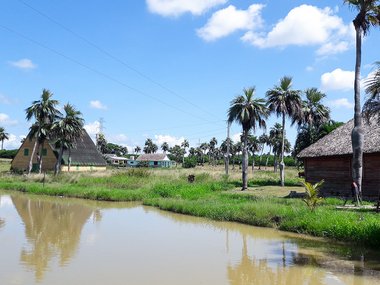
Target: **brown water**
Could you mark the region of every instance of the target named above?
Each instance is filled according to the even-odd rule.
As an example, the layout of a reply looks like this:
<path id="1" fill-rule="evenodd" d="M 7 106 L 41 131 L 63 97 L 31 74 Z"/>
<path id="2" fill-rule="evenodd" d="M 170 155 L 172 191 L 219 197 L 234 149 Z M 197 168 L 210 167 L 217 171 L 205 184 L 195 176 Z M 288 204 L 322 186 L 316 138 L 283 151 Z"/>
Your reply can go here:
<path id="1" fill-rule="evenodd" d="M 123 284 L 163 284 L 167 285 L 190 284 L 265 284 L 346 284 L 365 285 L 380 284 L 380 255 L 364 249 L 355 249 L 293 234 L 232 223 L 215 222 L 204 219 L 174 214 L 131 203 L 104 203 L 62 198 L 53 198 L 23 195 L 19 193 L 0 194 L 0 285 L 21 284 L 89 284 L 93 285 L 104 284 L 114 285 Z"/>

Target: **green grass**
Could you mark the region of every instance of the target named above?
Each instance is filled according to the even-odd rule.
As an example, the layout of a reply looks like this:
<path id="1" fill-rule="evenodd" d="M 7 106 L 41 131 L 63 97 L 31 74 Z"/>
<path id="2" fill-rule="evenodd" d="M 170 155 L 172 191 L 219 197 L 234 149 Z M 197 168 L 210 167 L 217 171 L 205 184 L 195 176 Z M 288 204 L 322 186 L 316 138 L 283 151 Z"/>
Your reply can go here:
<path id="1" fill-rule="evenodd" d="M 185 170 L 181 169 L 161 170 L 134 169 L 126 170 L 115 170 L 105 173 L 75 174 L 63 174 L 57 177 L 50 175 L 42 175 L 20 176 L 3 173 L 1 176 L 0 189 L 9 190 L 16 190 L 29 193 L 109 201 L 136 201 L 165 210 L 223 221 L 231 221 L 258 226 L 272 227 L 287 231 L 301 233 L 374 247 L 380 245 L 380 216 L 372 212 L 350 211 L 351 212 L 337 210 L 335 206 L 343 204 L 341 200 L 335 199 L 326 199 L 323 204 L 314 211 L 310 211 L 300 199 L 292 199 L 282 198 L 292 191 L 304 192 L 303 188 L 298 185 L 300 181 L 296 176 L 296 169 L 287 170 L 287 186 L 283 188 L 276 186 L 278 182 L 278 175 L 269 171 L 256 171 L 253 179 L 249 181 L 250 189 L 243 192 L 239 190 L 241 185 L 237 175 L 228 179 L 218 170 L 213 171 L 210 167 L 206 172 L 199 170 Z M 187 182 L 187 174 L 195 174 L 195 182 L 191 184 Z"/>
<path id="2" fill-rule="evenodd" d="M 10 169 L 10 165 L 11 159 L 9 159 L 1 158 L 0 161 L 0 173 L 8 172 Z"/>

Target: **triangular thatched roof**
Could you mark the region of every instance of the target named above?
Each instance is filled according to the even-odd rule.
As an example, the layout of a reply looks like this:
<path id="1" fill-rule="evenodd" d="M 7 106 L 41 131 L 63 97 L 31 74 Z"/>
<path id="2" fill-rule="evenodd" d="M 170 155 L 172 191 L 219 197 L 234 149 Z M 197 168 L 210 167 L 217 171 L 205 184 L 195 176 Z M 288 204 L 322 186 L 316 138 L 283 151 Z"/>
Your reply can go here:
<path id="1" fill-rule="evenodd" d="M 106 166 L 107 164 L 97 149 L 94 143 L 88 134 L 84 128 L 82 137 L 76 143 L 76 147 L 71 149 L 71 165 L 78 165 L 99 166 Z M 63 164 L 68 166 L 68 161 L 69 151 L 64 149 L 63 156 Z M 58 150 L 55 151 L 56 157 L 58 157 Z"/>
<path id="2" fill-rule="evenodd" d="M 315 143 L 303 150 L 299 153 L 298 158 L 315 157 L 330 156 L 343 155 L 347 155 L 352 154 L 351 133 L 354 126 L 354 120 L 352 119 L 342 126 L 336 129 L 332 132 L 319 140 Z M 363 118 L 364 143 L 363 152 L 366 153 L 380 153 L 380 127 L 375 118 L 371 120 L 370 124 Z"/>

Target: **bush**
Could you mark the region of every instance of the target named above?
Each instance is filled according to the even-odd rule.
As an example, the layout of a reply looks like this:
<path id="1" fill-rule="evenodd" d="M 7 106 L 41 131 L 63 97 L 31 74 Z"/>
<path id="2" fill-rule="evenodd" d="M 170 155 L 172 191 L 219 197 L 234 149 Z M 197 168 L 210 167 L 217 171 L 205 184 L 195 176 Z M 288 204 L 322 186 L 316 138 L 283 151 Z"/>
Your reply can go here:
<path id="1" fill-rule="evenodd" d="M 0 158 L 4 158 L 13 159 L 16 155 L 18 150 L 16 149 L 12 150 L 0 150 Z"/>
<path id="2" fill-rule="evenodd" d="M 187 157 L 184 159 L 184 163 L 182 165 L 183 168 L 192 168 L 196 167 L 197 163 L 197 161 L 196 157 Z"/>

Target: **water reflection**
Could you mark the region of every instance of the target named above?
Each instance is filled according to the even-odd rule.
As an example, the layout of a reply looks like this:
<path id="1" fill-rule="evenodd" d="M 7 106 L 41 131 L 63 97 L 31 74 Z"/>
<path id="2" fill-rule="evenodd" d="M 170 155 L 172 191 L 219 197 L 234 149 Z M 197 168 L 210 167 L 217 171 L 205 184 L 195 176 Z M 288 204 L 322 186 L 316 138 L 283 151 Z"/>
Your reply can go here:
<path id="1" fill-rule="evenodd" d="M 318 285 L 327 284 L 345 284 L 366 285 L 379 284 L 380 261 L 378 253 L 371 251 L 334 244 L 321 240 L 273 230 L 226 222 L 215 222 L 210 220 L 166 212 L 130 203 L 100 203 L 92 201 L 55 198 L 12 194 L 10 198 L 6 195 L 7 209 L 0 208 L 0 216 L 7 221 L 7 226 L 0 231 L 0 252 L 4 253 L 0 258 L 0 284 L 56 284 L 88 284 L 97 285 L 109 283 L 114 285 L 129 284 L 163 284 L 167 285 L 182 284 L 225 284 L 234 285 L 257 284 L 279 285 L 292 284 Z M 23 225 L 18 227 L 18 236 L 24 236 L 19 243 L 7 238 L 12 236 L 15 230 L 13 221 L 19 220 L 18 215 Z"/>
<path id="2" fill-rule="evenodd" d="M 0 230 L 3 226 L 4 228 L 5 223 L 5 219 L 4 221 L 0 216 Z M 1 195 L 0 197 L 0 207 L 1 205 Z"/>
<path id="3" fill-rule="evenodd" d="M 230 248 L 240 240 L 241 252 L 239 260 L 229 260 L 227 267 L 227 274 L 231 285 L 254 284 L 307 284 L 311 285 L 334 284 L 353 284 L 357 285 L 366 284 L 377 284 L 375 280 L 369 281 L 366 277 L 371 276 L 380 280 L 380 264 L 379 260 L 380 252 L 373 250 L 345 244 L 332 243 L 326 240 L 290 233 L 276 231 L 271 229 L 257 228 L 235 223 L 221 222 L 216 222 L 183 215 L 178 215 L 167 212 L 159 213 L 175 222 L 192 224 L 197 223 L 209 228 L 214 228 L 221 231 L 225 231 L 225 250 L 228 255 Z"/>
<path id="4" fill-rule="evenodd" d="M 10 196 L 13 203 L 25 226 L 25 234 L 29 244 L 28 246 L 22 248 L 20 256 L 21 261 L 35 271 L 35 279 L 41 280 L 53 257 L 58 257 L 60 266 L 67 264 L 74 255 L 77 249 L 82 229 L 87 220 L 93 215 L 98 222 L 101 218 L 101 214 L 99 210 L 94 211 L 90 208 L 68 202 L 36 199 L 20 195 Z"/>

